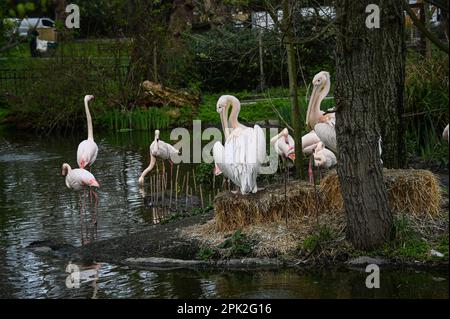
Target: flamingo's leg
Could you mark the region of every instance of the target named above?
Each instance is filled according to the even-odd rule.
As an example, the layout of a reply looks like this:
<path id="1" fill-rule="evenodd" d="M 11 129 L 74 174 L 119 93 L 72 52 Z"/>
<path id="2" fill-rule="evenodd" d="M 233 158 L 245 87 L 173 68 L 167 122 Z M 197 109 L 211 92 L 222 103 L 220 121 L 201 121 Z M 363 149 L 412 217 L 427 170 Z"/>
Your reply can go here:
<path id="1" fill-rule="evenodd" d="M 172 160 L 170 159 L 169 158 L 170 168 L 170 177 L 172 182 L 173 174 L 173 166 L 174 164 Z"/>
<path id="2" fill-rule="evenodd" d="M 311 155 L 309 161 L 308 170 L 309 182 L 312 183 L 313 183 L 313 178 L 312 163 L 312 157 Z"/>

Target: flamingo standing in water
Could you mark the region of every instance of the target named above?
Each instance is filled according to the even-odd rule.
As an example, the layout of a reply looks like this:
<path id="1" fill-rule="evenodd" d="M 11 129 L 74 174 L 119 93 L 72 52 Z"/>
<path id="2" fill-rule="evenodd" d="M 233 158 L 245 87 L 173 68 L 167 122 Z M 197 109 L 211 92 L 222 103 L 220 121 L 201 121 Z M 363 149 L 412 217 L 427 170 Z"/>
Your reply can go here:
<path id="1" fill-rule="evenodd" d="M 77 162 L 79 167 L 83 169 L 88 166 L 91 167 L 95 161 L 97 157 L 98 151 L 98 147 L 94 140 L 93 135 L 93 129 L 92 120 L 88 104 L 90 100 L 94 99 L 94 95 L 86 95 L 84 99 L 85 109 L 87 120 L 88 138 L 80 143 L 78 147 L 77 154 Z"/>
<path id="2" fill-rule="evenodd" d="M 171 181 L 173 176 L 173 162 L 170 158 L 174 155 L 178 155 L 180 151 L 171 145 L 165 142 L 160 140 L 160 131 L 155 129 L 155 137 L 154 141 L 150 144 L 150 162 L 148 167 L 144 170 L 139 178 L 139 183 L 142 187 L 144 184 L 144 179 L 147 174 L 152 170 L 156 163 L 157 158 L 164 160 L 168 160 L 170 164 L 171 168 Z"/>
<path id="3" fill-rule="evenodd" d="M 75 191 L 81 191 L 82 189 L 85 194 L 85 187 L 87 186 L 91 188 L 91 192 L 95 198 L 95 208 L 98 203 L 98 197 L 96 193 L 92 189 L 93 188 L 99 188 L 100 186 L 98 182 L 92 173 L 82 168 L 72 169 L 70 165 L 65 162 L 62 166 L 62 173 L 61 171 L 62 176 L 65 176 L 65 182 L 67 187 Z M 85 209 L 85 201 L 81 201 L 81 192 L 80 194 L 80 205 L 82 202 L 82 211 L 86 210 Z"/>
<path id="4" fill-rule="evenodd" d="M 258 124 L 251 128 L 243 125 L 238 121 L 238 117 L 240 110 L 240 102 L 236 97 L 229 95 L 225 95 L 220 97 L 217 103 L 216 110 L 220 115 L 223 130 L 225 137 L 225 143 L 216 142 L 213 147 L 213 156 L 215 163 L 215 175 L 222 173 L 228 178 L 240 189 L 241 194 L 256 193 L 258 189 L 256 180 L 262 163 L 264 163 L 266 156 L 266 141 L 264 132 Z M 228 119 L 227 116 L 230 106 L 232 111 Z M 237 191 L 232 192 L 237 194 Z"/>

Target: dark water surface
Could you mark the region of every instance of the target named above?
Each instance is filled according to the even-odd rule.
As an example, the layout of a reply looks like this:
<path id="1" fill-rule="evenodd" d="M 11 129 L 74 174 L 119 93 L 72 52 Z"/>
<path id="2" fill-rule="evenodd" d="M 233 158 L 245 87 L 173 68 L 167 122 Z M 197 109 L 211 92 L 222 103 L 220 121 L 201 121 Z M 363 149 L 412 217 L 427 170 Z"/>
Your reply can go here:
<path id="1" fill-rule="evenodd" d="M 81 265 L 80 288 L 67 288 L 74 285 L 66 284 L 68 260 L 42 256 L 27 248 L 31 243 L 51 238 L 55 241 L 77 246 L 81 245 L 83 239 L 95 240 L 111 238 L 142 230 L 160 219 L 159 212 L 146 204 L 138 185 L 138 178 L 141 172 L 148 164 L 148 147 L 153 137 L 145 133 L 121 133 L 109 135 L 95 134 L 100 149 L 98 158 L 93 168 L 93 173 L 100 182 L 102 188 L 98 192 L 100 199 L 97 217 L 98 224 L 96 234 L 82 228 L 76 195 L 66 188 L 61 172 L 61 163 L 67 162 L 76 168 L 76 148 L 82 137 L 62 138 L 37 136 L 12 132 L 0 132 L 0 298 L 153 298 L 213 298 L 217 297 L 260 298 L 358 298 L 374 297 L 395 298 L 448 298 L 448 271 L 386 270 L 381 272 L 381 288 L 369 290 L 365 286 L 366 273 L 358 270 L 322 270 L 302 272 L 296 270 L 258 271 L 149 271 L 129 269 L 125 267 L 107 264 L 98 264 L 96 270 L 92 270 L 93 265 Z M 184 165 L 179 172 L 191 171 L 192 166 Z M 168 140 L 166 131 L 162 138 Z"/>

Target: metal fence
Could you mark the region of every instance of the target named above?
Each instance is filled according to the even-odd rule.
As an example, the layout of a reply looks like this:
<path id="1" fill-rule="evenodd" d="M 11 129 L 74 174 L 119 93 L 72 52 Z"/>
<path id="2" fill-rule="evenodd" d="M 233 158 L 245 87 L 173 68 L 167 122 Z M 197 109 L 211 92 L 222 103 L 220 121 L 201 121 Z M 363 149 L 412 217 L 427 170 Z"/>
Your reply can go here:
<path id="1" fill-rule="evenodd" d="M 9 94 L 16 96 L 21 96 L 35 81 L 43 80 L 43 74 L 45 74 L 42 69 L 35 67 L 28 68 L 0 68 L 0 95 Z M 126 79 L 128 71 L 128 65 L 119 65 L 117 66 L 100 66 L 96 67 L 95 72 L 100 72 L 104 76 L 96 80 L 104 79 L 116 81 L 123 83 Z M 52 79 L 56 81 L 59 79 Z"/>

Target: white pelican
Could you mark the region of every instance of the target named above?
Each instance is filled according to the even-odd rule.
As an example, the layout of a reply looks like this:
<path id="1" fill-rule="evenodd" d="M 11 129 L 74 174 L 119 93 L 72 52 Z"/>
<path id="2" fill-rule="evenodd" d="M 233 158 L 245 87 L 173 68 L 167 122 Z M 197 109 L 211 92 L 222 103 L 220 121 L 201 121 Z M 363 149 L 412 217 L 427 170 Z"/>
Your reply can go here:
<path id="1" fill-rule="evenodd" d="M 84 168 L 88 166 L 92 166 L 95 161 L 97 157 L 98 151 L 98 147 L 94 140 L 93 135 L 93 129 L 92 120 L 89 109 L 88 104 L 90 100 L 94 99 L 94 95 L 86 95 L 84 99 L 85 109 L 87 120 L 88 134 L 88 138 L 80 143 L 78 147 L 77 154 L 77 162 L 79 167 Z"/>
<path id="2" fill-rule="evenodd" d="M 155 165 L 158 158 L 164 160 L 168 160 L 171 166 L 171 180 L 173 173 L 173 162 L 170 158 L 174 155 L 179 154 L 179 150 L 164 141 L 160 140 L 160 130 L 155 130 L 155 137 L 153 141 L 150 146 L 150 162 L 148 167 L 144 170 L 139 178 L 139 183 L 142 187 L 144 184 L 144 179 L 147 174 L 152 170 Z"/>
<path id="3" fill-rule="evenodd" d="M 336 135 L 335 128 L 335 113 L 324 114 L 325 112 L 321 111 L 320 107 L 322 100 L 326 97 L 329 92 L 331 84 L 330 79 L 330 73 L 323 71 L 315 75 L 312 82 L 313 84 L 313 90 L 311 94 L 306 116 L 306 125 L 313 130 L 317 136 L 325 145 L 328 148 L 335 152 L 337 151 Z"/>
<path id="4" fill-rule="evenodd" d="M 266 142 L 265 135 L 260 126 L 256 125 L 252 128 L 240 124 L 238 120 L 238 116 L 240 109 L 240 103 L 238 99 L 230 95 L 224 95 L 219 98 L 216 109 L 220 115 L 222 126 L 225 136 L 225 142 L 223 146 L 219 141 L 215 143 L 213 149 L 213 157 L 216 165 L 215 172 L 217 174 L 223 173 L 225 177 L 229 178 L 240 190 L 242 194 L 257 193 L 257 177 L 261 164 L 265 161 L 266 155 Z M 231 106 L 232 110 L 228 120 L 227 116 L 228 111 Z"/>

